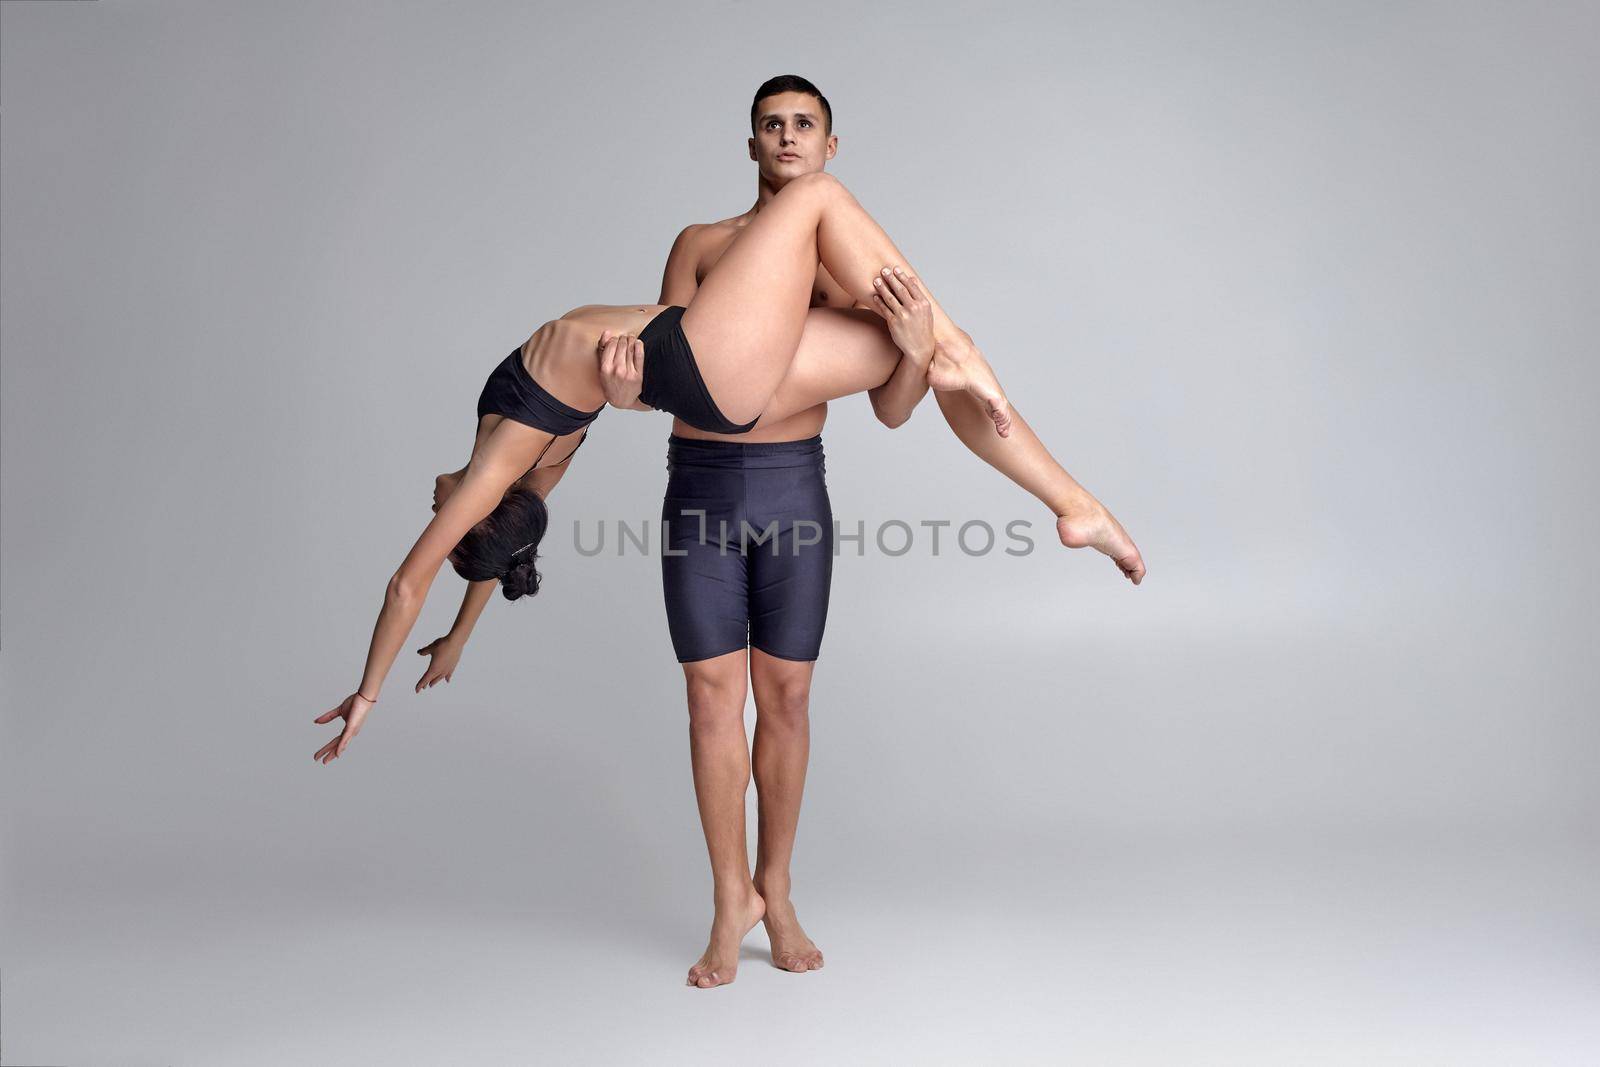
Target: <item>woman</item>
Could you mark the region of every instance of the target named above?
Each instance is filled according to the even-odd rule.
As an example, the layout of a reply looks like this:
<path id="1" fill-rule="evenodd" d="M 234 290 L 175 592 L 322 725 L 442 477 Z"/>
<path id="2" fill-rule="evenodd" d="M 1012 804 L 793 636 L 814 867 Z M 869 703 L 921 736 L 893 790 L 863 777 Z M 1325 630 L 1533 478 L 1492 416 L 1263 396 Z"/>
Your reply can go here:
<path id="1" fill-rule="evenodd" d="M 537 591 L 536 552 L 548 520 L 544 499 L 604 404 L 641 409 L 661 408 L 708 432 L 732 433 L 883 383 L 897 359 L 879 339 L 830 350 L 830 358 L 805 358 L 810 290 L 819 261 L 862 306 L 876 306 L 894 268 L 910 271 L 893 242 L 834 177 L 818 172 L 792 180 L 736 239 L 704 279 L 688 307 L 589 305 L 543 326 L 493 371 L 480 397 L 474 449 L 466 468 L 435 480 L 435 515 L 388 584 L 360 687 L 315 722 L 345 718 L 343 732 L 313 756 L 324 764 L 341 755 L 360 728 L 419 613 L 428 589 L 446 557 L 468 582 L 499 579 L 508 600 Z M 926 374 L 932 389 L 971 392 L 998 437 L 1007 437 L 1016 419 L 982 353 L 931 298 L 936 349 Z M 1052 475 L 1031 470 L 1012 477 L 1053 505 L 1064 544 L 1093 547 L 1110 556 L 1136 585 L 1145 572 L 1137 549 L 1110 513 L 1057 466 L 1053 502 L 1031 483 Z M 614 371 L 619 360 L 637 371 L 638 396 L 608 394 L 601 361 Z"/>

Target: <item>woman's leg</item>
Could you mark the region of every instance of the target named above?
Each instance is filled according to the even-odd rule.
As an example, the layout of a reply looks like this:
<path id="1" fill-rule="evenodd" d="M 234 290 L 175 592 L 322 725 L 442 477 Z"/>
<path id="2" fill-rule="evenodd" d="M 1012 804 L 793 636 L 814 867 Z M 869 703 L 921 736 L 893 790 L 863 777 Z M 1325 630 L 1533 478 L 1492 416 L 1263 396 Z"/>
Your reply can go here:
<path id="1" fill-rule="evenodd" d="M 790 181 L 744 229 L 703 280 L 681 322 L 704 380 L 725 417 L 739 423 L 762 414 L 785 375 L 802 337 L 818 261 L 858 302 L 869 303 L 882 267 L 910 267 L 888 236 L 834 177 L 817 172 Z M 942 352 L 929 372 L 929 383 L 940 389 L 966 389 L 979 398 L 1002 434 L 1006 429 L 1006 402 L 992 371 L 970 340 L 934 303 L 934 332 Z"/>
<path id="2" fill-rule="evenodd" d="M 965 391 L 936 393 L 940 409 L 954 433 L 970 451 L 1044 503 L 1057 518 L 1057 534 L 1067 548 L 1091 547 L 1109 556 L 1135 585 L 1142 580 L 1145 570 L 1139 550 L 1115 517 L 1058 463 L 1015 409 L 1010 410 L 1011 430 L 1005 438 L 998 436 L 983 404 Z M 776 422 L 821 403 L 872 389 L 887 381 L 901 357 L 878 318 L 871 313 L 816 308 L 808 314 L 794 358 L 761 419 Z"/>

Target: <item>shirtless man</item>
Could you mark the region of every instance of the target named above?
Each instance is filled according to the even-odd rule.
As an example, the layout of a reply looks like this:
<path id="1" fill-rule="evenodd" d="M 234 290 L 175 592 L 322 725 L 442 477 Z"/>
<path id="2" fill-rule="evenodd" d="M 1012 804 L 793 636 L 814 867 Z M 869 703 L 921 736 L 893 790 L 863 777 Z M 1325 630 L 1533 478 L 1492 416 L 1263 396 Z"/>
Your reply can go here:
<path id="1" fill-rule="evenodd" d="M 687 974 L 688 984 L 707 989 L 734 980 L 742 939 L 757 913 L 767 929 L 774 965 L 796 973 L 823 967 L 823 955 L 801 926 L 790 896 L 790 866 L 808 761 L 809 690 L 826 615 L 833 554 L 833 522 L 822 472 L 821 431 L 828 409 L 823 404 L 737 436 L 707 433 L 675 419 L 669 449 L 671 475 L 662 515 L 678 557 L 663 552 L 663 581 L 674 646 L 686 678 L 694 784 L 714 878 L 714 915 L 708 946 Z M 748 157 L 757 164 L 757 202 L 740 216 L 685 228 L 670 249 L 659 303 L 684 306 L 734 238 L 792 178 L 824 169 L 837 150 L 829 105 L 810 81 L 791 75 L 771 79 L 757 90 L 752 106 Z M 914 278 L 890 282 L 904 315 L 886 315 L 885 306 L 857 311 L 862 317 L 891 319 L 904 357 L 891 380 L 870 393 L 875 411 L 893 426 L 927 390 L 926 365 L 933 356 L 932 316 Z M 759 530 L 768 520 L 763 504 L 780 492 L 783 526 L 775 544 L 746 544 L 743 553 L 698 536 L 708 511 L 710 527 L 745 516 Z M 812 306 L 850 308 L 855 301 L 819 264 Z M 746 846 L 745 797 L 753 765 L 759 805 L 758 840 L 753 876 Z M 747 686 L 754 688 L 757 715 L 752 759 L 743 725 Z"/>
<path id="2" fill-rule="evenodd" d="M 757 922 L 766 923 L 775 965 L 798 973 L 821 967 L 822 955 L 801 927 L 790 899 L 789 869 L 808 757 L 808 696 L 825 620 L 832 563 L 832 518 L 823 477 L 820 431 L 826 407 L 798 410 L 747 431 L 712 433 L 676 420 L 669 446 L 669 481 L 664 501 L 663 586 L 674 648 L 686 674 L 694 783 L 714 877 L 714 917 L 707 950 L 689 971 L 688 984 L 707 989 L 734 980 L 741 941 Z M 926 392 L 942 357 L 934 340 L 935 305 L 913 276 L 886 267 L 860 306 L 820 267 L 812 291 L 813 310 L 805 325 L 808 359 L 795 361 L 784 380 L 798 396 L 842 396 L 796 375 L 819 375 L 827 381 L 861 371 L 863 330 L 876 335 L 879 356 L 892 340 L 896 362 L 876 362 L 879 385 L 868 391 L 875 411 L 888 426 L 900 425 Z M 758 200 L 747 213 L 729 220 L 685 229 L 674 244 L 664 276 L 660 305 L 686 305 L 740 232 L 790 183 L 821 170 L 837 150 L 828 103 L 810 83 L 790 75 L 762 85 L 752 106 L 751 158 L 758 164 Z M 966 447 L 1051 509 L 1064 547 L 1094 547 L 1112 557 L 1127 578 L 1137 585 L 1145 570 L 1137 550 L 1115 519 L 1053 459 L 1014 406 L 1007 408 L 1009 431 L 1000 433 L 984 402 L 964 390 L 935 392 L 942 415 Z M 431 660 L 416 690 L 448 680 L 496 580 L 471 582 L 450 633 L 417 651 Z M 608 401 L 621 408 L 642 408 L 640 361 L 614 359 L 605 332 L 598 342 L 600 384 Z M 743 708 L 749 684 L 754 684 L 758 713 L 753 760 L 759 800 L 759 844 L 753 876 L 747 856 L 743 805 L 753 763 L 744 730 Z M 570 450 L 535 490 L 544 497 L 569 465 Z"/>

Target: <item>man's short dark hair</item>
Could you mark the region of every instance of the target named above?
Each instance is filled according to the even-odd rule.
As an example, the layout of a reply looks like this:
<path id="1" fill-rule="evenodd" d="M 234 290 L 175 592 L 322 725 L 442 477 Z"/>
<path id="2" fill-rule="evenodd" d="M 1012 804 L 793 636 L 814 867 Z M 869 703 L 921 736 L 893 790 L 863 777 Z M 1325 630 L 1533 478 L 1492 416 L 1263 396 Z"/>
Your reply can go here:
<path id="1" fill-rule="evenodd" d="M 800 76 L 791 74 L 777 76 L 769 79 L 757 89 L 751 107 L 751 123 L 752 133 L 756 132 L 759 104 L 764 99 L 784 92 L 796 92 L 814 96 L 820 103 L 825 119 L 825 132 L 831 135 L 831 108 L 827 100 L 812 82 Z"/>

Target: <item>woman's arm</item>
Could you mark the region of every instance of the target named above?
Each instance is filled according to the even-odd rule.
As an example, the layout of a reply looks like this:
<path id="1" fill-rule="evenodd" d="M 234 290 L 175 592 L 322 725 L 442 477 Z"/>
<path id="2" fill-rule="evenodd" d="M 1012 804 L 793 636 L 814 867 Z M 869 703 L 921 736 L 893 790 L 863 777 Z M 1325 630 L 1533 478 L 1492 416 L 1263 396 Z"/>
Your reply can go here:
<path id="1" fill-rule="evenodd" d="M 465 646 L 483 610 L 499 583 L 497 578 L 469 584 L 456 619 L 448 633 L 418 650 L 418 654 L 430 657 L 429 665 L 416 685 L 417 693 L 442 681 L 450 681 Z M 565 473 L 578 447 L 586 437 L 587 429 L 576 446 L 559 462 L 539 467 L 523 480 L 523 485 L 534 490 L 546 499 Z"/>
<path id="2" fill-rule="evenodd" d="M 417 650 L 417 654 L 429 657 L 429 663 L 415 687 L 415 692 L 419 693 L 441 681 L 449 682 L 477 620 L 499 583 L 498 578 L 469 583 L 460 608 L 449 632 Z"/>
<path id="3" fill-rule="evenodd" d="M 389 582 L 369 647 L 360 687 L 340 705 L 314 720 L 322 724 L 338 716 L 347 720 L 340 737 L 324 746 L 314 757 L 324 763 L 343 754 L 379 696 L 386 676 L 415 622 L 439 568 L 464 535 L 498 505 L 508 487 L 536 460 L 538 450 L 549 435 L 505 418 L 470 461 L 463 479 L 432 519 Z"/>

